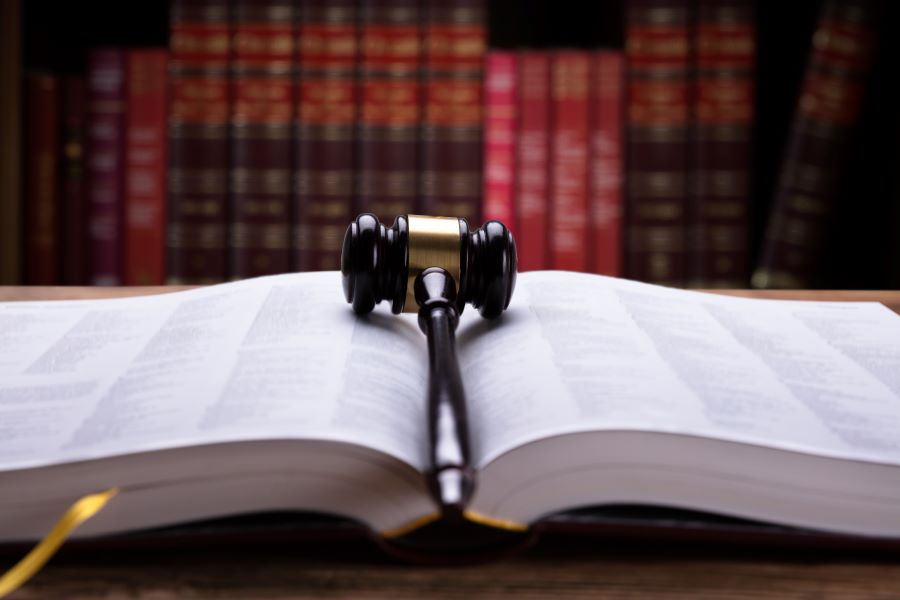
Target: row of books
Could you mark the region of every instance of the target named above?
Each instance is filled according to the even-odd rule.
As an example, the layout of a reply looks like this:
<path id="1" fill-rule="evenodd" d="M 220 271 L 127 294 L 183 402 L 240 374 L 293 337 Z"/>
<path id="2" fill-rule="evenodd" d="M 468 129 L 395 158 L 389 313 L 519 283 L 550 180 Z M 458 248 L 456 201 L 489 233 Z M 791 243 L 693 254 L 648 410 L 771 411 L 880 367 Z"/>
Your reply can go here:
<path id="1" fill-rule="evenodd" d="M 173 0 L 169 48 L 92 50 L 83 76 L 30 73 L 27 78 L 27 102 L 24 282 L 35 284 L 121 284 L 206 283 L 288 271 L 338 268 L 341 239 L 348 223 L 359 212 L 373 212 L 386 222 L 404 213 L 459 215 L 476 224 L 493 217 L 510 224 L 519 242 L 521 268 L 588 271 L 677 286 L 746 287 L 750 281 L 751 146 L 754 121 L 755 25 L 751 0 L 630 0 L 626 5 L 625 50 L 486 51 L 485 8 L 481 0 L 420 3 L 413 0 Z M 752 281 L 759 287 L 807 287 L 841 162 L 844 143 L 859 110 L 859 82 L 868 65 L 871 34 L 866 0 L 824 2 L 765 241 Z"/>

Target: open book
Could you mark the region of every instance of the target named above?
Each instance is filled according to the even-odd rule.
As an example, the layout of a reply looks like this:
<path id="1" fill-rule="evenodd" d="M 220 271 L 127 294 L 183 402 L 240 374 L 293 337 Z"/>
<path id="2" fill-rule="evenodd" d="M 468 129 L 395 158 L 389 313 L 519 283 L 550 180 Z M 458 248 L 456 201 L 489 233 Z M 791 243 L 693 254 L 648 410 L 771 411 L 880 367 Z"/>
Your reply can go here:
<path id="1" fill-rule="evenodd" d="M 566 509 L 623 503 L 683 508 L 831 532 L 900 539 L 900 318 L 880 304 L 754 300 L 677 290 L 597 276 L 558 272 L 522 273 L 509 310 L 495 322 L 483 321 L 471 308 L 464 313 L 457 337 L 479 484 L 468 515 L 478 522 L 516 529 Z M 397 535 L 433 518 L 436 510 L 423 482 L 428 452 L 425 407 L 428 351 L 412 315 L 393 316 L 384 305 L 360 319 L 343 300 L 338 272 L 274 276 L 149 297 L 92 301 L 1 303 L 0 312 L 0 542 L 37 541 L 76 498 L 114 486 L 122 492 L 76 533 L 80 536 L 120 533 L 229 515 L 288 510 L 325 512 L 354 519 L 385 535 Z"/>

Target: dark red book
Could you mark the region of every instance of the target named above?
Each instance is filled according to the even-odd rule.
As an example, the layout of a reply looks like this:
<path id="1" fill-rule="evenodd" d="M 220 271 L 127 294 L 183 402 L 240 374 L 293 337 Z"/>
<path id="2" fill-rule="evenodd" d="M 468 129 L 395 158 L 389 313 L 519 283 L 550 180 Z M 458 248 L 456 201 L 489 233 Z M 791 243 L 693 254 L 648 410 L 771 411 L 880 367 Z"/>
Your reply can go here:
<path id="1" fill-rule="evenodd" d="M 622 246 L 624 110 L 624 57 L 621 51 L 606 50 L 597 52 L 592 58 L 593 63 L 591 93 L 592 110 L 590 128 L 590 179 L 589 184 L 591 263 L 592 272 L 610 276 L 622 276 Z"/>
<path id="2" fill-rule="evenodd" d="M 485 220 L 497 219 L 510 226 L 514 225 L 514 212 L 516 141 L 518 120 L 517 116 L 518 100 L 517 96 L 518 56 L 512 51 L 493 51 L 487 56 L 485 88 L 484 181 L 483 215 Z"/>
<path id="3" fill-rule="evenodd" d="M 625 242 L 626 278 L 681 287 L 686 283 L 686 208 L 689 185 L 688 133 L 690 124 L 689 79 L 690 39 L 690 12 L 686 0 L 629 0 L 626 9 L 626 163 L 626 231 Z"/>
<path id="4" fill-rule="evenodd" d="M 126 59 L 124 50 L 116 48 L 92 50 L 89 55 L 87 80 L 88 90 L 88 193 L 89 215 L 90 279 L 91 285 L 122 285 L 124 178 Z"/>
<path id="5" fill-rule="evenodd" d="M 688 210 L 688 285 L 692 287 L 715 288 L 746 288 L 748 284 L 751 137 L 754 111 L 755 24 L 752 3 L 748 0 L 700 0 L 697 7 L 693 91 L 693 181 Z"/>
<path id="6" fill-rule="evenodd" d="M 486 50 L 485 0 L 451 0 L 426 3 L 424 38 L 425 42 L 424 105 L 422 128 L 421 209 L 425 214 L 464 217 L 473 227 L 481 222 L 482 132 L 482 104 L 483 66 Z"/>
<path id="7" fill-rule="evenodd" d="M 391 224 L 397 215 L 418 212 L 419 132 L 421 109 L 421 94 L 422 46 L 420 8 L 417 0 L 363 0 L 360 7 L 361 39 L 361 97 L 358 179 L 358 211 L 372 213 Z"/>
<path id="8" fill-rule="evenodd" d="M 232 4 L 234 33 L 231 66 L 230 171 L 230 219 L 228 252 L 230 261 L 230 278 L 238 279 L 290 271 L 290 243 L 292 164 L 292 141 L 294 33 L 293 0 L 238 0 Z"/>
<path id="9" fill-rule="evenodd" d="M 795 113 L 789 140 L 764 238 L 760 260 L 752 278 L 752 286 L 759 288 L 806 288 L 816 285 L 820 258 L 828 231 L 829 222 L 854 129 L 859 117 L 866 79 L 872 65 L 877 2 L 861 0 L 826 0 L 812 42 L 811 52 Z"/>
<path id="10" fill-rule="evenodd" d="M 167 53 L 165 49 L 137 49 L 128 51 L 125 168 L 125 231 L 124 284 L 129 285 L 162 285 L 165 281 L 165 229 L 166 183 Z"/>
<path id="11" fill-rule="evenodd" d="M 25 283 L 31 285 L 54 285 L 58 283 L 58 243 L 57 228 L 59 219 L 57 209 L 59 190 L 58 138 L 60 94 L 58 76 L 46 73 L 30 73 L 26 75 L 25 90 L 27 117 L 25 129 L 26 165 L 25 190 L 25 271 Z"/>
<path id="12" fill-rule="evenodd" d="M 550 55 L 543 51 L 526 51 L 519 54 L 518 85 L 518 122 L 516 144 L 514 187 L 515 230 L 520 271 L 549 269 L 549 205 L 548 201 L 549 179 L 550 89 Z"/>
<path id="13" fill-rule="evenodd" d="M 81 76 L 65 76 L 62 82 L 62 88 L 60 170 L 60 196 L 59 213 L 62 226 L 58 229 L 61 250 L 60 263 L 61 274 L 60 283 L 67 285 L 85 285 L 89 283 L 88 226 L 86 198 L 86 153 L 85 149 L 87 103 L 85 79 Z"/>
<path id="14" fill-rule="evenodd" d="M 228 72 L 231 43 L 227 0 L 173 0 L 171 7 L 169 82 L 170 96 L 168 124 L 169 138 L 169 161 L 166 251 L 167 255 L 166 282 L 174 284 L 199 284 L 220 282 L 226 279 L 226 218 L 228 185 L 228 143 L 229 103 Z"/>
<path id="15" fill-rule="evenodd" d="M 354 203 L 356 159 L 355 155 L 358 93 L 356 83 L 358 40 L 356 0 L 302 0 L 297 15 L 298 22 L 297 61 L 300 72 L 295 100 L 295 149 L 296 187 L 294 193 L 294 231 L 292 237 L 294 269 L 303 270 L 339 270 L 343 236 L 350 221 L 356 216 Z"/>
<path id="16" fill-rule="evenodd" d="M 550 160 L 550 192 L 551 222 L 550 235 L 551 269 L 588 272 L 591 266 L 589 240 L 588 183 L 588 133 L 590 125 L 590 86 L 591 56 L 589 52 L 569 50 L 554 52 L 551 78 L 552 126 Z"/>

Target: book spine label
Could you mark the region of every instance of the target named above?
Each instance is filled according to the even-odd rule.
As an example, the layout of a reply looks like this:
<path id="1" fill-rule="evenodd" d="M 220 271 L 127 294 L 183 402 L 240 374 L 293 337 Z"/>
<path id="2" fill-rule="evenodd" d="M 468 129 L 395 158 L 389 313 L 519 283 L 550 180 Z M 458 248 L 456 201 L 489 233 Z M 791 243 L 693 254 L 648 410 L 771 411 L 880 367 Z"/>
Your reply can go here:
<path id="1" fill-rule="evenodd" d="M 485 162 L 483 215 L 485 220 L 496 219 L 514 228 L 514 209 L 516 141 L 518 96 L 517 89 L 517 56 L 514 52 L 496 51 L 488 54 L 486 65 L 486 77 L 485 86 L 486 102 L 484 152 Z"/>
<path id="2" fill-rule="evenodd" d="M 374 213 L 380 220 L 390 223 L 399 215 L 418 212 L 419 131 L 421 108 L 421 95 L 422 46 L 419 3 L 415 0 L 363 0 L 361 7 L 361 103 L 359 139 L 358 211 Z"/>
<path id="3" fill-rule="evenodd" d="M 593 272 L 610 276 L 622 276 L 622 251 L 623 157 L 624 56 L 620 51 L 599 51 L 593 58 L 592 86 L 591 91 L 593 111 L 590 129 L 590 212 L 592 268 Z"/>
<path id="4" fill-rule="evenodd" d="M 291 218 L 292 138 L 294 34 L 293 0 L 239 0 L 232 4 L 234 33 L 231 66 L 230 173 L 230 220 L 228 252 L 230 259 L 230 278 L 237 279 L 286 272 L 290 269 L 289 235 Z"/>
<path id="5" fill-rule="evenodd" d="M 694 124 L 692 188 L 689 201 L 687 238 L 688 248 L 688 285 L 694 287 L 717 288 L 747 288 L 749 238 L 750 140 L 754 109 L 754 83 L 755 33 L 752 6 L 748 0 L 702 0 L 698 5 L 696 26 L 695 77 L 693 82 Z"/>
<path id="6" fill-rule="evenodd" d="M 551 223 L 550 243 L 552 268 L 561 270 L 588 271 L 590 267 L 588 233 L 588 141 L 590 102 L 589 98 L 591 58 L 589 53 L 580 51 L 561 51 L 554 54 L 551 81 L 551 94 L 553 118 L 550 162 L 551 166 L 550 189 Z"/>
<path id="7" fill-rule="evenodd" d="M 774 201 L 764 237 L 760 261 L 750 283 L 756 288 L 806 288 L 815 285 L 829 219 L 854 128 L 861 109 L 864 83 L 872 64 L 877 3 L 860 0 L 848 1 L 829 0 L 825 4 L 812 41 L 812 48 L 792 125 L 788 147 L 782 166 Z"/>
<path id="8" fill-rule="evenodd" d="M 482 131 L 482 83 L 486 41 L 484 0 L 453 0 L 448 2 L 428 3 L 426 8 L 424 38 L 425 43 L 424 106 L 422 129 L 422 171 L 420 175 L 421 209 L 425 214 L 464 217 L 473 226 L 478 226 L 481 217 Z"/>
<path id="9" fill-rule="evenodd" d="M 169 75 L 170 79 L 169 132 L 169 163 L 166 250 L 166 280 L 173 284 L 199 284 L 220 282 L 226 279 L 226 230 L 229 98 L 228 74 L 231 40 L 228 0 L 172 0 L 171 13 Z"/>
<path id="10" fill-rule="evenodd" d="M 166 171 L 166 118 L 167 52 L 161 49 L 129 50 L 128 58 L 125 166 L 125 239 L 124 284 L 129 285 L 162 285 L 165 281 L 164 267 L 165 249 L 164 241 L 166 193 L 165 179 Z"/>
<path id="11" fill-rule="evenodd" d="M 548 201 L 550 108 L 550 56 L 547 52 L 528 51 L 520 54 L 519 63 L 518 136 L 516 140 L 514 205 L 516 217 L 515 228 L 520 271 L 549 269 L 549 205 Z"/>
<path id="12" fill-rule="evenodd" d="M 124 113 L 125 103 L 126 61 L 124 51 L 119 49 L 98 49 L 90 53 L 88 71 L 89 114 L 88 119 L 88 196 L 90 215 L 89 233 L 90 245 L 90 280 L 92 285 L 122 285 L 123 230 L 122 219 L 124 204 L 124 162 L 125 130 Z"/>
<path id="13" fill-rule="evenodd" d="M 627 143 L 625 273 L 628 278 L 664 285 L 683 286 L 686 280 L 685 242 L 686 204 L 688 190 L 689 64 L 690 51 L 689 34 L 690 16 L 686 0 L 630 0 L 626 9 L 626 59 L 627 63 L 626 110 Z"/>
<path id="14" fill-rule="evenodd" d="M 295 152 L 294 227 L 292 242 L 295 268 L 302 271 L 339 269 L 343 236 L 354 216 L 354 203 L 356 158 L 355 154 L 357 113 L 356 60 L 359 46 L 356 1 L 304 0 L 299 6 L 296 49 L 300 75 L 297 82 L 295 117 Z"/>
<path id="15" fill-rule="evenodd" d="M 26 76 L 27 117 L 26 130 L 26 158 L 25 255 L 25 283 L 31 285 L 53 285 L 58 283 L 57 208 L 59 187 L 58 174 L 58 131 L 60 95 L 58 78 L 52 74 L 32 73 Z"/>
<path id="16" fill-rule="evenodd" d="M 88 251 L 85 161 L 86 113 L 87 101 L 85 79 L 80 76 L 67 76 L 63 81 L 63 95 L 60 164 L 60 179 L 61 194 L 59 212 L 62 223 L 60 230 L 61 260 L 61 283 L 68 285 L 85 285 L 89 283 L 88 268 Z"/>

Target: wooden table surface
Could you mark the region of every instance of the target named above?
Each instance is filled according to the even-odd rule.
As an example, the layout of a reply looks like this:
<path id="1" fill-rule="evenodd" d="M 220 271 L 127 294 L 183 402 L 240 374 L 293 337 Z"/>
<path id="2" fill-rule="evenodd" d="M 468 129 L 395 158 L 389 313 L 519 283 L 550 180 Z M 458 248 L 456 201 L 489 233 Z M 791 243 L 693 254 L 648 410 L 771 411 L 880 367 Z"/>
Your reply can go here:
<path id="1" fill-rule="evenodd" d="M 25 599 L 140 598 L 158 600 L 174 598 L 410 598 L 417 597 L 466 598 L 514 595 L 518 598 L 558 597 L 570 598 L 654 599 L 658 598 L 729 599 L 769 597 L 790 599 L 837 598 L 843 599 L 900 598 L 900 561 L 897 556 L 814 553 L 810 551 L 687 545 L 594 540 L 587 544 L 538 546 L 514 557 L 467 567 L 427 567 L 402 565 L 386 559 L 371 549 L 352 546 L 325 551 L 314 548 L 223 547 L 203 550 L 175 549 L 154 552 L 102 551 L 92 554 L 63 552 L 12 598 Z M 174 288 L 0 288 L 0 300 L 91 298 L 157 293 Z M 879 301 L 900 314 L 900 292 L 855 291 L 775 292 L 726 291 L 721 293 L 772 298 Z M 0 569 L 12 564 L 11 557 L 0 557 Z"/>

